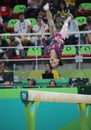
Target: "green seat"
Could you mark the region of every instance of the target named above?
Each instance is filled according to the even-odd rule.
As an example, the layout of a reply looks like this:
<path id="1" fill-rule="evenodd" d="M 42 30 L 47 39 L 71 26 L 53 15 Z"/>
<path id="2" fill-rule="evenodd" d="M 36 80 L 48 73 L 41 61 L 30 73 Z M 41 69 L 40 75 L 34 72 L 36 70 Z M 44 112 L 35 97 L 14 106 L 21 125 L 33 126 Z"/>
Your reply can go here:
<path id="1" fill-rule="evenodd" d="M 28 18 L 28 19 L 30 22 L 33 27 L 37 22 L 36 18 Z"/>
<path id="2" fill-rule="evenodd" d="M 76 48 L 73 46 L 64 46 L 64 48 L 62 54 L 63 55 L 76 55 Z"/>
<path id="3" fill-rule="evenodd" d="M 17 13 L 24 12 L 24 11 L 26 7 L 25 5 L 15 5 L 13 9 L 13 13 Z"/>
<path id="4" fill-rule="evenodd" d="M 79 9 L 84 10 L 91 10 L 91 3 L 82 3 L 79 5 Z"/>
<path id="5" fill-rule="evenodd" d="M 49 83 L 51 79 L 38 79 L 36 80 L 37 84 L 38 85 L 42 87 L 46 87 L 49 86 Z M 55 79 L 57 80 L 54 79 L 59 87 L 59 85 L 62 86 L 68 86 L 69 80 L 70 79 Z"/>
<path id="6" fill-rule="evenodd" d="M 8 21 L 7 28 L 7 29 L 12 28 L 14 28 L 14 25 L 20 20 L 16 19 L 11 19 Z"/>
<path id="7" fill-rule="evenodd" d="M 83 46 L 82 48 L 81 46 L 80 53 L 83 54 L 91 54 L 91 46 Z"/>
<path id="8" fill-rule="evenodd" d="M 77 20 L 78 26 L 80 26 L 87 23 L 86 17 L 84 16 L 79 16 L 74 19 L 76 22 Z"/>
<path id="9" fill-rule="evenodd" d="M 9 44 L 10 41 L 9 36 L 8 36 L 5 34 L 10 34 L 8 33 L 4 33 L 5 35 L 1 37 L 3 38 L 2 39 L 6 40 Z"/>
<path id="10" fill-rule="evenodd" d="M 27 56 L 37 56 L 35 55 L 39 56 L 42 56 L 42 51 L 41 47 L 36 47 L 38 48 L 34 47 L 32 47 L 28 49 L 27 52 Z"/>

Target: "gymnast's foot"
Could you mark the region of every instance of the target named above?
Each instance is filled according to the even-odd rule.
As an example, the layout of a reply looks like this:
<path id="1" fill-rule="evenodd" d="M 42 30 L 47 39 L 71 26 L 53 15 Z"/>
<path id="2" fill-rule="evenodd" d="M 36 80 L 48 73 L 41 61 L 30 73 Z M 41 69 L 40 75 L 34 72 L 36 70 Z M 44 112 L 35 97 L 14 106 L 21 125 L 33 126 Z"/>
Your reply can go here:
<path id="1" fill-rule="evenodd" d="M 45 11 L 49 10 L 49 3 L 46 3 L 43 8 L 44 8 Z"/>

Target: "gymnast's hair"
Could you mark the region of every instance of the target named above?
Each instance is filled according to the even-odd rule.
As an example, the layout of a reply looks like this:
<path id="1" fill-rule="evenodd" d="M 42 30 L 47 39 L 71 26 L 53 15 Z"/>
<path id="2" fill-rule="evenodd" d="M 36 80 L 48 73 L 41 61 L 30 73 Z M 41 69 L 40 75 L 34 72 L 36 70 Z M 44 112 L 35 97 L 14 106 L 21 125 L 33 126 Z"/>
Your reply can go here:
<path id="1" fill-rule="evenodd" d="M 59 66 L 63 66 L 63 63 L 61 57 L 60 58 L 59 54 L 57 58 L 59 59 L 59 63 L 57 67 Z"/>

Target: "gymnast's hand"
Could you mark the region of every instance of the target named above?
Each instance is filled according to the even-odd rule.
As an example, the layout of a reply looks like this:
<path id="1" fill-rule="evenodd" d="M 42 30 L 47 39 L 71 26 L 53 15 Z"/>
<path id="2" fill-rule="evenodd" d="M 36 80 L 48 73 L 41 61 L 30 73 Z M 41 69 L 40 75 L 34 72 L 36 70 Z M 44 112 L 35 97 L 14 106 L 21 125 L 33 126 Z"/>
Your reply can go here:
<path id="1" fill-rule="evenodd" d="M 57 36 L 56 35 L 55 39 L 58 43 L 63 44 L 65 42 Z"/>

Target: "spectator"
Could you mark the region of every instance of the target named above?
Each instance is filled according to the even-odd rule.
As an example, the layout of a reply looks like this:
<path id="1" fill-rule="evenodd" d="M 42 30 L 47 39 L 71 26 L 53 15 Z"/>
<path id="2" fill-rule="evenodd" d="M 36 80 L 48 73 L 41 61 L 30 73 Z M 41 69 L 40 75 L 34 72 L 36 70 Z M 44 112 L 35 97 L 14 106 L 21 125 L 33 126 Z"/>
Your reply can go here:
<path id="1" fill-rule="evenodd" d="M 0 72 L 8 72 L 8 71 L 5 67 L 5 66 L 4 62 L 1 62 L 0 60 Z"/>
<path id="2" fill-rule="evenodd" d="M 57 87 L 57 85 L 55 81 L 56 80 L 52 80 L 49 82 L 49 86 L 53 87 Z"/>
<path id="3" fill-rule="evenodd" d="M 36 84 L 36 80 L 34 79 L 28 79 L 28 87 L 34 87 Z"/>
<path id="4" fill-rule="evenodd" d="M 32 8 L 36 9 L 41 7 L 42 5 L 43 0 L 28 0 L 28 5 Z"/>
<path id="5" fill-rule="evenodd" d="M 91 33 L 87 33 L 83 36 L 85 36 L 85 44 L 91 44 Z M 90 27 L 87 23 L 84 28 L 85 31 L 91 31 Z"/>
<path id="6" fill-rule="evenodd" d="M 38 14 L 38 17 L 42 17 L 43 19 L 44 15 L 44 11 L 45 10 L 41 9 Z"/>
<path id="7" fill-rule="evenodd" d="M 71 14 L 67 14 L 66 17 L 68 17 L 68 15 L 72 16 L 71 17 L 71 20 L 68 25 L 68 31 L 69 35 L 68 33 L 65 40 L 65 44 L 68 45 L 77 45 L 80 37 L 80 34 L 79 33 L 77 34 L 71 33 L 74 32 L 79 32 L 79 29 L 77 22 L 74 20 L 72 14 Z M 79 49 L 80 48 L 76 47 L 76 54 L 79 54 Z"/>
<path id="8" fill-rule="evenodd" d="M 85 28 L 86 31 L 91 31 L 91 16 L 88 16 L 87 19 L 87 26 Z M 85 40 L 86 44 L 91 44 L 91 33 L 87 33 L 85 37 Z"/>
<path id="9" fill-rule="evenodd" d="M 6 48 L 7 47 L 9 46 L 8 42 L 5 40 L 0 36 L 0 47 L 5 47 L 5 48 L 1 48 L 0 51 L 0 59 L 3 58 L 4 54 L 7 49 Z"/>
<path id="10" fill-rule="evenodd" d="M 59 0 L 58 4 L 58 8 L 57 13 L 58 14 L 61 16 L 62 21 L 66 20 L 65 19 L 65 17 L 69 12 L 70 14 L 70 11 L 66 4 L 67 3 L 63 0 Z"/>
<path id="11" fill-rule="evenodd" d="M 62 25 L 61 17 L 58 13 L 55 17 L 55 21 L 54 21 L 57 32 L 60 32 L 61 29 L 63 24 Z"/>
<path id="12" fill-rule="evenodd" d="M 28 6 L 25 11 L 25 18 L 34 17 L 35 19 L 41 9 L 42 4 L 43 0 L 28 0 L 27 5 L 28 3 Z"/>
<path id="13" fill-rule="evenodd" d="M 46 11 L 42 9 L 41 9 L 38 14 L 38 17 L 42 17 L 42 19 L 44 22 L 44 23 L 48 24 L 47 16 L 46 15 Z"/>
<path id="14" fill-rule="evenodd" d="M 33 32 L 36 33 L 41 33 L 41 26 L 42 28 L 41 22 L 42 18 L 43 17 L 39 16 L 37 18 L 37 24 L 33 26 Z M 48 28 L 49 29 L 47 24 L 45 24 L 45 32 L 48 32 Z"/>
<path id="15" fill-rule="evenodd" d="M 90 31 L 91 29 L 91 16 L 88 16 L 87 19 L 87 24 L 88 24 Z"/>
<path id="16" fill-rule="evenodd" d="M 42 17 L 40 16 L 38 16 L 37 19 L 37 24 L 33 26 L 33 33 L 41 33 L 42 25 L 41 26 L 41 21 Z M 31 41 L 35 42 L 36 45 L 36 42 L 38 46 L 41 42 L 41 37 L 42 36 L 38 35 L 31 38 L 34 39 Z M 45 24 L 45 32 L 48 32 L 48 28 L 49 29 L 47 24 Z"/>
<path id="17" fill-rule="evenodd" d="M 79 34 L 74 34 L 70 32 L 79 32 L 79 28 L 77 22 L 74 20 L 72 15 L 70 14 L 72 18 L 68 25 L 68 31 L 69 35 L 68 33 L 65 40 L 65 44 L 70 45 L 77 45 L 78 43 L 79 38 Z M 67 14 L 66 16 L 67 18 L 69 14 Z"/>
<path id="18" fill-rule="evenodd" d="M 49 64 L 51 63 L 46 63 L 45 68 L 45 74 L 49 74 L 52 73 L 54 77 L 54 79 L 59 79 L 60 77 L 57 71 L 52 69 L 51 65 Z"/>
<path id="19" fill-rule="evenodd" d="M 26 33 L 30 33 L 31 32 L 31 28 L 32 28 L 31 24 L 29 20 L 25 19 L 24 13 L 22 12 L 20 13 L 19 14 L 19 22 L 16 23 L 14 27 L 14 32 L 17 33 L 24 33 L 22 34 Z M 26 45 L 30 45 L 30 36 L 21 36 L 22 44 L 28 46 Z"/>
<path id="20" fill-rule="evenodd" d="M 84 33 L 80 35 L 80 43 L 83 44 L 91 44 L 91 33 Z M 87 16 L 87 23 L 82 25 L 80 28 L 80 31 L 91 31 L 91 16 Z"/>
<path id="21" fill-rule="evenodd" d="M 10 81 L 6 81 L 2 84 L 4 84 L 4 87 L 11 87 L 11 82 Z"/>
<path id="22" fill-rule="evenodd" d="M 20 38 L 14 36 L 10 36 L 10 47 L 16 47 L 14 48 L 9 48 L 6 52 L 4 56 L 5 59 L 8 59 L 12 56 L 17 56 L 15 55 L 22 57 L 20 58 L 24 58 L 25 57 L 25 53 L 22 45 L 21 40 Z"/>
<path id="23" fill-rule="evenodd" d="M 71 13 L 74 15 L 76 10 L 76 0 L 65 0 L 65 2 L 66 2 L 68 7 L 69 7 Z"/>

